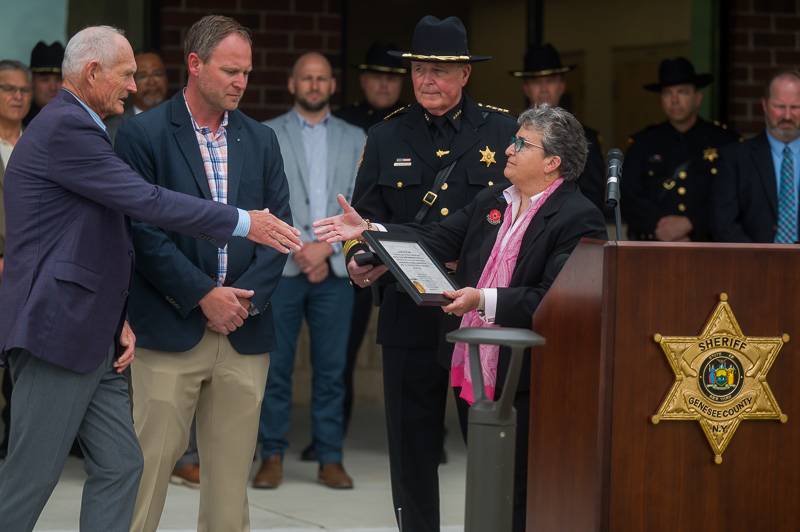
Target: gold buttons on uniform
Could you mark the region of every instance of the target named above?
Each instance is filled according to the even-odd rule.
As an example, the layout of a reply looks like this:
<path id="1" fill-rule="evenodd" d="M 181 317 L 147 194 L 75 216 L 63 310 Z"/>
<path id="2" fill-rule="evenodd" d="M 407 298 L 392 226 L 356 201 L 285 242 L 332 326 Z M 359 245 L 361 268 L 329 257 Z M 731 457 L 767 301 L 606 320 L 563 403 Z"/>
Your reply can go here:
<path id="1" fill-rule="evenodd" d="M 445 207 L 441 209 L 440 212 L 442 216 L 447 216 L 449 213 L 449 209 Z"/>
<path id="2" fill-rule="evenodd" d="M 404 184 L 402 181 L 397 181 L 396 186 L 399 190 L 399 188 L 403 188 Z"/>
<path id="3" fill-rule="evenodd" d="M 716 175 L 718 172 L 717 168 L 716 167 L 712 167 L 710 170 L 710 172 L 712 175 Z"/>
<path id="4" fill-rule="evenodd" d="M 683 203 L 679 203 L 678 205 L 678 209 L 680 212 L 684 212 L 686 211 L 686 207 Z"/>
<path id="5" fill-rule="evenodd" d="M 679 187 L 677 191 L 678 194 L 681 195 L 685 195 L 686 193 L 686 188 L 684 187 Z"/>
<path id="6" fill-rule="evenodd" d="M 494 182 L 490 180 L 489 182 L 488 180 L 488 186 L 490 186 L 490 187 L 494 185 Z"/>
<path id="7" fill-rule="evenodd" d="M 679 172 L 678 177 L 681 179 L 686 179 L 687 177 L 687 172 L 682 170 L 682 171 Z"/>
<path id="8" fill-rule="evenodd" d="M 448 183 L 443 183 L 441 186 L 441 190 L 447 190 L 449 186 Z"/>

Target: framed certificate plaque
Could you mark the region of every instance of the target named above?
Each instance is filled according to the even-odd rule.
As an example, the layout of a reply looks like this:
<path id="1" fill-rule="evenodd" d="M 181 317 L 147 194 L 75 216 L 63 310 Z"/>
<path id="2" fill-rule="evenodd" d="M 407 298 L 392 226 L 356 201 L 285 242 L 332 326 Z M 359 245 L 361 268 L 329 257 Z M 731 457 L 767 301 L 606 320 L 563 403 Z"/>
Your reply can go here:
<path id="1" fill-rule="evenodd" d="M 442 292 L 457 290 L 458 288 L 449 277 L 444 269 L 437 261 L 421 241 L 412 236 L 398 235 L 388 232 L 366 231 L 362 236 L 418 306 L 440 306 L 449 304 L 452 300 L 444 296 Z"/>

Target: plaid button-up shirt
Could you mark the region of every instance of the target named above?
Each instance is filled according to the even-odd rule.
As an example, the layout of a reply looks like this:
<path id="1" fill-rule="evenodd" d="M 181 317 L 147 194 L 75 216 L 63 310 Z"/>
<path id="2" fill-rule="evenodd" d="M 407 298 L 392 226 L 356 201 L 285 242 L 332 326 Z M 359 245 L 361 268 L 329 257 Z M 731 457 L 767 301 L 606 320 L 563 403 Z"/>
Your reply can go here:
<path id="1" fill-rule="evenodd" d="M 196 136 L 207 179 L 213 200 L 219 202 L 227 204 L 228 183 L 227 179 L 228 163 L 228 155 L 226 127 L 228 123 L 228 112 L 224 113 L 222 122 L 216 131 L 212 131 L 207 127 L 202 127 L 197 124 L 184 97 Z M 227 246 L 217 251 L 217 286 L 222 286 L 226 278 L 228 257 Z"/>

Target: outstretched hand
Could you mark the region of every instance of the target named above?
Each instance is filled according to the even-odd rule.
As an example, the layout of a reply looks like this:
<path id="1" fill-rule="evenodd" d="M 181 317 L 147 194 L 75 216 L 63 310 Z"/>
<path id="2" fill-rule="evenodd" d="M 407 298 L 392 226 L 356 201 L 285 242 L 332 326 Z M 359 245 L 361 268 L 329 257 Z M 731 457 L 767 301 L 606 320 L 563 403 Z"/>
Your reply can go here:
<path id="1" fill-rule="evenodd" d="M 315 228 L 315 234 L 318 240 L 329 243 L 339 242 L 359 238 L 367 226 L 366 222 L 341 194 L 338 194 L 337 200 L 342 209 L 342 214 L 315 221 L 313 225 Z"/>
<path id="2" fill-rule="evenodd" d="M 251 219 L 250 231 L 247 236 L 248 239 L 260 244 L 269 246 L 282 253 L 287 254 L 292 251 L 300 251 L 302 243 L 299 237 L 300 231 L 271 214 L 267 209 L 257 211 L 249 211 Z"/>

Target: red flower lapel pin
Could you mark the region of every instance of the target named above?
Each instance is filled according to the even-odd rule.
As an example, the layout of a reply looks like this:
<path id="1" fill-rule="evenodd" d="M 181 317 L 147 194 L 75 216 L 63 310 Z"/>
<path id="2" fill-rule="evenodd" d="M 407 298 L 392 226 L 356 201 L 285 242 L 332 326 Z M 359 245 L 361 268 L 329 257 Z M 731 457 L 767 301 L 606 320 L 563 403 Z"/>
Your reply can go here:
<path id="1" fill-rule="evenodd" d="M 493 209 L 487 214 L 486 218 L 489 223 L 493 225 L 497 225 L 501 222 L 502 218 L 501 212 L 497 209 Z"/>

